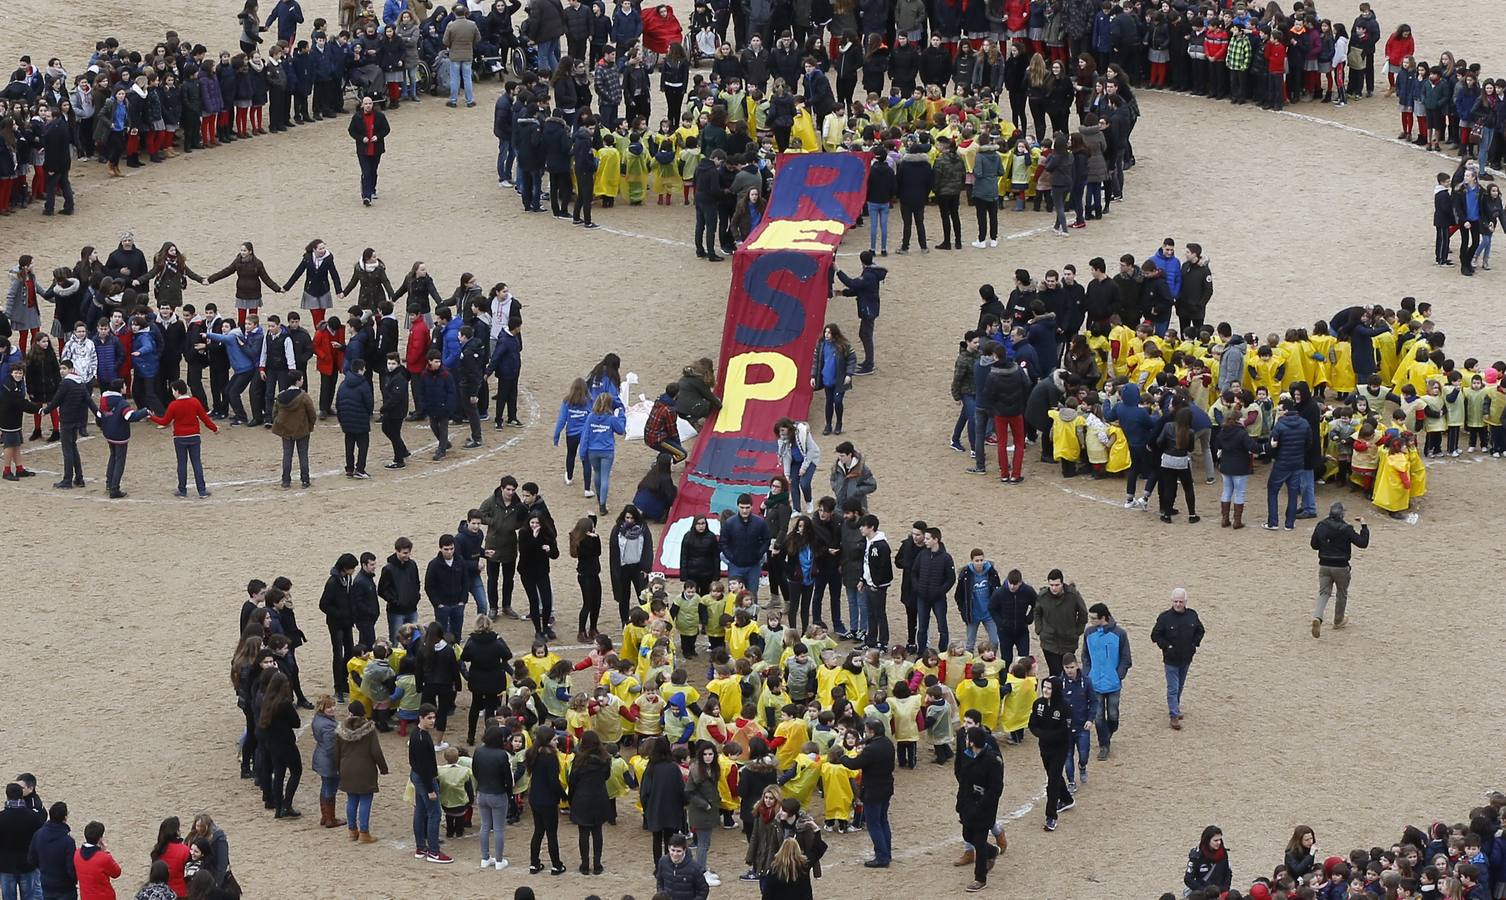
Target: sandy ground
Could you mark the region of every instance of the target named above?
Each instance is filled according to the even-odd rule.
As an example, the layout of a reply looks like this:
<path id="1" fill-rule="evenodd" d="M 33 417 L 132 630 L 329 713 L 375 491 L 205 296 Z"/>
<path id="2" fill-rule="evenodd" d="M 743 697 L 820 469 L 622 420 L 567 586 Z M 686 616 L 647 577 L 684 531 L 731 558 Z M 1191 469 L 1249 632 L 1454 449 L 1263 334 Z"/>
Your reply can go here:
<path id="1" fill-rule="evenodd" d="M 1040 897 L 1146 897 L 1178 885 L 1186 851 L 1209 821 L 1225 828 L 1239 883 L 1271 869 L 1294 822 L 1311 823 L 1325 852 L 1388 842 L 1404 823 L 1456 817 L 1501 775 L 1480 739 L 1505 727 L 1499 670 L 1479 655 L 1503 637 L 1498 615 L 1480 616 L 1481 542 L 1505 495 L 1494 460 L 1435 464 L 1419 524 L 1378 523 L 1372 549 L 1358 557 L 1350 631 L 1315 642 L 1306 634 L 1315 563 L 1303 537 L 1158 523 L 1118 508 L 1117 484 L 1063 481 L 1033 461 L 1023 488 L 970 480 L 944 442 L 956 411 L 946 394 L 957 335 L 974 321 L 977 284 L 1007 285 L 1012 272 L 1151 251 L 1165 234 L 1204 244 L 1218 278 L 1211 316 L 1261 331 L 1308 323 L 1352 302 L 1391 302 L 1408 293 L 1433 302 L 1454 356 L 1501 357 L 1487 324 L 1497 272 L 1467 281 L 1429 265 L 1428 193 L 1443 160 L 1394 143 L 1393 103 L 1378 99 L 1340 110 L 1304 103 L 1286 117 L 1176 96 L 1147 96 L 1126 203 L 1067 242 L 1050 236 L 1047 214 L 1004 214 L 1000 249 L 890 259 L 877 373 L 849 395 L 848 435 L 866 454 L 882 485 L 873 505 L 895 532 L 917 515 L 941 525 L 954 555 L 976 545 L 1036 582 L 1060 565 L 1090 601 L 1107 601 L 1129 633 L 1138 661 L 1126 687 L 1121 737 L 1055 835 L 1040 831 L 1041 768 L 1032 744 L 1008 750 L 1004 810 L 1018 810 L 1010 853 L 994 874 L 995 890 Z M 103 441 L 82 445 L 90 487 L 60 496 L 41 478 L 9 487 L 10 630 L 20 651 L 1 654 L 10 770 L 40 772 L 44 798 L 69 800 L 75 825 L 100 818 L 134 892 L 159 818 L 209 809 L 230 834 L 236 873 L 255 896 L 362 896 L 499 895 L 528 878 L 519 867 L 502 874 L 476 872 L 472 843 L 449 847 L 465 863 L 442 871 L 413 862 L 400 773 L 386 780 L 373 825 L 383 844 L 357 850 L 313 822 L 273 822 L 236 774 L 233 742 L 241 727 L 225 679 L 245 579 L 289 575 L 313 645 L 302 655 L 311 693 L 322 689 L 326 664 L 315 601 L 329 563 L 343 550 L 385 552 L 399 533 L 427 548 L 507 472 L 540 481 L 561 523 L 587 511 L 588 503 L 560 484 L 561 454 L 547 442 L 554 409 L 568 381 L 611 349 L 650 386 L 675 376 L 683 360 L 716 353 L 728 269 L 697 262 L 689 252 L 690 212 L 649 206 L 600 212 L 594 235 L 522 214 L 492 180 L 489 83 L 475 111 L 451 111 L 434 101 L 395 114 L 377 209 L 356 204 L 357 172 L 343 127 L 325 125 L 170 162 L 108 185 L 93 164 L 78 167 L 79 215 L 72 219 L 11 218 L 0 236 L 0 259 L 33 252 L 43 271 L 132 228 L 146 249 L 173 238 L 201 273 L 225 264 L 239 240 L 253 239 L 276 277 L 291 271 L 304 241 L 322 236 L 347 270 L 363 246 L 375 246 L 395 273 L 424 258 L 446 292 L 465 270 L 509 282 L 527 305 L 524 430 L 486 431 L 486 448 L 389 474 L 358 484 L 339 478 L 341 444 L 333 427 L 316 433 L 314 490 L 286 494 L 275 487 L 276 442 L 265 432 L 207 437 L 204 454 L 216 495 L 209 501 L 173 501 L 169 437 L 140 427 L 126 480 L 130 501 L 103 500 Z M 902 775 L 894 814 L 898 865 L 880 878 L 858 867 L 867 839 L 834 836 L 820 897 L 960 889 L 969 877 L 947 865 L 957 849 L 950 776 L 927 765 Z M 95 32 L 152 40 L 166 27 L 229 46 L 234 18 L 187 4 L 124 2 L 87 18 L 51 0 L 7 11 L 5 59 L 19 34 L 76 62 Z M 1185 585 L 1210 630 L 1185 695 L 1186 731 L 1168 731 L 1150 626 L 1172 586 Z M 547 897 L 648 892 L 648 842 L 630 813 L 607 835 L 607 877 L 534 878 Z M 1430 55 L 1446 46 L 1474 60 L 1487 4 L 1467 0 L 1447 27 L 1424 26 L 1421 2 L 1386 3 L 1382 25 L 1410 17 Z M 650 460 L 640 447 L 623 449 L 614 481 L 614 510 Z M 719 836 L 712 863 L 726 877 L 738 873 L 742 842 Z M 566 566 L 556 577 L 561 623 L 571 622 L 579 600 Z M 230 304 L 228 285 L 189 289 L 189 302 Z M 28 464 L 58 471 L 58 449 L 30 444 Z M 527 829 L 512 828 L 508 856 L 526 863 Z M 848 240 L 841 264 L 855 268 L 862 231 Z M 853 307 L 837 302 L 830 318 L 855 329 Z M 315 781 L 307 771 L 302 806 L 312 813 Z M 393 739 L 386 752 L 401 773 L 404 747 Z M 715 895 L 753 896 L 733 881 Z"/>

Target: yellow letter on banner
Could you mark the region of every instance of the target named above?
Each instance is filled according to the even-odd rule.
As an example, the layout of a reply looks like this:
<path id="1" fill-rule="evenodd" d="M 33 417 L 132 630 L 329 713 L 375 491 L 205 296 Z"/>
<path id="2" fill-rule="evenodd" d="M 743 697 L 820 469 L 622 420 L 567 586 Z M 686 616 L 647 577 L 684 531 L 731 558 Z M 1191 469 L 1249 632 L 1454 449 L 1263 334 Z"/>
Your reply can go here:
<path id="1" fill-rule="evenodd" d="M 830 252 L 834 250 L 834 243 L 827 243 L 820 240 L 820 235 L 831 235 L 838 243 L 845 230 L 843 223 L 829 220 L 773 220 L 768 222 L 757 239 L 746 246 L 751 250 L 792 250 L 814 252 Z"/>
<path id="2" fill-rule="evenodd" d="M 797 384 L 797 368 L 795 362 L 783 355 L 775 352 L 747 352 L 731 358 L 728 363 L 724 388 L 723 406 L 717 418 L 715 430 L 719 433 L 736 433 L 741 431 L 744 411 L 747 403 L 752 400 L 770 401 L 779 400 L 794 390 Z M 768 381 L 753 383 L 747 381 L 748 372 L 754 365 L 763 365 L 772 369 L 772 377 Z"/>

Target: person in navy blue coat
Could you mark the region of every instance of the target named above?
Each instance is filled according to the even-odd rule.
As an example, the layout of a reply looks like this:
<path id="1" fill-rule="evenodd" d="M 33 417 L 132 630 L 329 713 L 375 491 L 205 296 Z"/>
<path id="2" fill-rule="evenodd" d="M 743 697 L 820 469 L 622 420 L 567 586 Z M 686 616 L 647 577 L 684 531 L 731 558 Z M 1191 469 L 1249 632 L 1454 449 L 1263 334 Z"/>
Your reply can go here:
<path id="1" fill-rule="evenodd" d="M 278 0 L 263 24 L 263 32 L 277 22 L 277 40 L 292 48 L 296 42 L 297 27 L 305 21 L 303 11 L 298 0 Z"/>
<path id="2" fill-rule="evenodd" d="M 596 118 L 583 113 L 580 124 L 574 132 L 572 152 L 576 184 L 583 186 L 577 193 L 572 213 L 572 223 L 588 229 L 598 228 L 591 218 L 594 178 L 598 163 L 595 151 L 602 143 L 596 136 Z"/>
<path id="3" fill-rule="evenodd" d="M 429 419 L 431 430 L 439 444 L 432 458 L 436 461 L 443 459 L 451 445 L 448 436 L 450 412 L 456 403 L 457 392 L 455 383 L 448 370 L 443 367 L 438 351 L 430 351 L 425 370 L 421 376 L 422 390 L 416 393 L 422 415 Z"/>
<path id="4" fill-rule="evenodd" d="M 347 366 L 347 374 L 337 390 L 335 401 L 336 418 L 345 437 L 345 473 L 347 477 L 362 479 L 368 478 L 366 466 L 370 440 L 371 420 L 374 409 L 374 398 L 371 384 L 366 379 L 366 364 L 364 359 L 357 358 Z"/>
<path id="5" fill-rule="evenodd" d="M 76 895 L 77 877 L 74 862 L 76 843 L 67 824 L 68 808 L 66 803 L 59 801 L 49 806 L 47 821 L 32 837 L 27 854 L 28 863 L 39 872 L 42 896 L 47 897 L 68 897 Z"/>
<path id="6" fill-rule="evenodd" d="M 316 85 L 319 59 L 311 52 L 307 41 L 299 41 L 291 56 L 290 70 L 288 80 L 288 90 L 293 99 L 293 125 L 311 122 L 317 116 L 318 110 L 317 104 L 311 113 L 309 101 Z"/>
<path id="7" fill-rule="evenodd" d="M 496 337 L 486 372 L 498 378 L 494 414 L 498 431 L 506 425 L 523 426 L 517 417 L 517 389 L 521 368 L 521 355 L 523 344 L 520 326 L 504 328 Z"/>
<path id="8" fill-rule="evenodd" d="M 859 338 L 864 350 L 864 358 L 856 370 L 856 375 L 868 375 L 874 373 L 874 324 L 880 313 L 880 301 L 879 286 L 887 274 L 887 269 L 874 265 L 874 255 L 871 249 L 860 252 L 860 260 L 863 266 L 862 272 L 856 276 L 849 276 L 839 270 L 834 273 L 845 287 L 841 294 L 855 298 L 860 322 L 859 329 Z"/>

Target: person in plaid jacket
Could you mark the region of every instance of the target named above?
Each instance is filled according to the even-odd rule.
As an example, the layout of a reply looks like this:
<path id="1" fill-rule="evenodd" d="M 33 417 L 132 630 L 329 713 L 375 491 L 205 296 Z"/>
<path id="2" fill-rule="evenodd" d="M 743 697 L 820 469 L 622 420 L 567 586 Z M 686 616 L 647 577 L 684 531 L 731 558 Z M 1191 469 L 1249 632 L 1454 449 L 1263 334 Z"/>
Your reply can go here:
<path id="1" fill-rule="evenodd" d="M 680 463 L 686 459 L 687 454 L 679 439 L 678 418 L 675 409 L 675 397 L 678 391 L 678 383 L 669 383 L 666 387 L 665 392 L 654 402 L 645 425 L 644 434 L 645 443 L 651 448 L 669 455 L 673 463 Z"/>

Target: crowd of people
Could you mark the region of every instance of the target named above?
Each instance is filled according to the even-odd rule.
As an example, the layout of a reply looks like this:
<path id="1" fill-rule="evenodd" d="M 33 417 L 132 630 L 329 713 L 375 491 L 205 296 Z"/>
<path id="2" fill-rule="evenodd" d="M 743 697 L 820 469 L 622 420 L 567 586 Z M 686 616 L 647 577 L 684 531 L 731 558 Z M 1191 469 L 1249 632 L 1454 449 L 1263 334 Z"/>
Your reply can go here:
<path id="1" fill-rule="evenodd" d="M 1205 828 L 1196 847 L 1189 851 L 1181 897 L 1191 900 L 1277 900 L 1361 898 L 1408 900 L 1415 898 L 1456 898 L 1482 900 L 1499 895 L 1506 886 L 1506 834 L 1500 821 L 1506 795 L 1489 790 L 1482 805 L 1469 809 L 1467 817 L 1451 824 L 1435 819 L 1426 830 L 1408 825 L 1396 841 L 1367 849 L 1358 847 L 1343 855 L 1320 850 L 1313 827 L 1297 824 L 1286 847 L 1283 861 L 1272 868 L 1271 875 L 1255 878 L 1244 892 L 1235 888 L 1230 857 L 1221 828 L 1211 825 Z M 1162 900 L 1179 896 L 1168 892 Z"/>
<path id="2" fill-rule="evenodd" d="M 1257 461 L 1268 461 L 1266 530 L 1293 529 L 1296 518 L 1317 518 L 1316 484 L 1333 483 L 1358 491 L 1393 519 L 1413 517 L 1412 502 L 1427 492 L 1427 458 L 1506 454 L 1506 362 L 1449 357 L 1431 305 L 1408 296 L 1396 306 L 1349 306 L 1325 320 L 1264 335 L 1238 331 L 1228 322 L 1206 323 L 1214 279 L 1202 246 L 1190 242 L 1179 260 L 1175 241 L 1169 238 L 1141 263 L 1126 253 L 1112 278 L 1103 258 L 1092 259 L 1085 283 L 1071 264 L 1035 280 L 1027 270 L 1016 270 L 1013 289 L 1003 301 L 991 284 L 982 286 L 978 326 L 962 336 L 951 381 L 951 396 L 961 406 L 951 437 L 951 449 L 973 454 L 972 474 L 986 474 L 988 446 L 997 445 L 1002 482 L 1020 482 L 1025 448 L 1038 442 L 1042 463 L 1059 464 L 1062 477 L 1125 478 L 1125 509 L 1145 509 L 1157 491 L 1160 519 L 1171 523 L 1180 494 L 1189 522 L 1199 522 L 1193 464 L 1206 484 L 1220 483 L 1220 524 L 1242 529 L 1246 490 Z M 1284 519 L 1277 512 L 1282 489 L 1290 495 Z"/>

